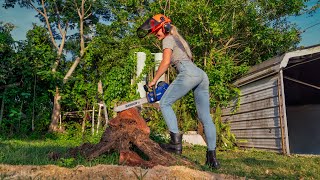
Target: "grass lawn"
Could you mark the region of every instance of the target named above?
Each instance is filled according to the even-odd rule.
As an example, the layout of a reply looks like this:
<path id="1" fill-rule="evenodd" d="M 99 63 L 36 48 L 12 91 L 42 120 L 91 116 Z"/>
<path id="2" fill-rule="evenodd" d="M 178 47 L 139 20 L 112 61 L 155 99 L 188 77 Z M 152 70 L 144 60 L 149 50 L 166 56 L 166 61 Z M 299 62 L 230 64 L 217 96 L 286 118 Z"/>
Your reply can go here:
<path id="1" fill-rule="evenodd" d="M 184 156 L 197 163 L 206 171 L 211 171 L 215 173 L 220 173 L 234 175 L 251 178 L 258 179 L 320 179 L 320 156 L 299 156 L 295 155 L 289 156 L 284 156 L 276 153 L 254 150 L 237 150 L 218 152 L 217 155 L 222 167 L 218 170 L 211 170 L 202 165 L 204 164 L 206 147 L 196 146 L 193 147 L 184 147 L 183 157 Z M 70 148 L 79 145 L 80 141 L 68 140 L 35 140 L 31 141 L 23 140 L 0 140 L 0 164 L 23 165 L 47 165 L 52 164 L 67 167 L 73 167 L 78 165 L 91 166 L 99 164 L 118 164 L 118 153 L 113 153 L 102 156 L 91 161 L 88 161 L 82 158 L 68 158 L 64 159 L 62 158 L 57 161 L 49 160 L 48 155 L 49 152 L 57 152 L 64 153 Z"/>
<path id="2" fill-rule="evenodd" d="M 251 149 L 249 150 L 237 150 L 218 152 L 217 156 L 221 164 L 221 168 L 217 170 L 212 171 L 216 173 L 221 173 L 228 174 L 257 179 L 320 179 L 320 156 L 300 156 L 296 155 L 286 156 L 275 153 Z M 203 147 L 192 147 L 188 148 L 184 148 L 185 152 L 185 156 L 192 160 L 199 162 L 200 164 L 204 164 L 205 160 L 204 152 L 207 150 Z"/>

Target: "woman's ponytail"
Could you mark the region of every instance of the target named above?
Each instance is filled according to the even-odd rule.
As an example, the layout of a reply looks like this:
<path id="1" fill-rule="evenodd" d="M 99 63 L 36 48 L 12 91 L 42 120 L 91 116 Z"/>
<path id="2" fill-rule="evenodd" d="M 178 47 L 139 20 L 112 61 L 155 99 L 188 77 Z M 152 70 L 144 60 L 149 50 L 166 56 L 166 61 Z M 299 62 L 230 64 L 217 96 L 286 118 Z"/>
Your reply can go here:
<path id="1" fill-rule="evenodd" d="M 170 34 L 179 39 L 183 46 L 188 56 L 192 61 L 193 59 L 192 53 L 188 44 L 184 39 L 178 32 L 177 28 L 173 25 L 171 25 L 171 27 Z"/>

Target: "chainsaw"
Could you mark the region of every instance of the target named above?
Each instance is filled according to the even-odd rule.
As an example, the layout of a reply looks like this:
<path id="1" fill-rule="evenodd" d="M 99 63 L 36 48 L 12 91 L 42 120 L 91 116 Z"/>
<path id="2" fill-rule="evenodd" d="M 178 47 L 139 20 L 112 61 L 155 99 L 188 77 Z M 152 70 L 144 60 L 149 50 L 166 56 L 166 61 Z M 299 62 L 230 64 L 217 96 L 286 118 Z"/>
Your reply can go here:
<path id="1" fill-rule="evenodd" d="M 152 90 L 146 85 L 144 85 L 144 90 L 146 91 L 147 95 L 145 98 L 143 98 L 133 101 L 123 104 L 114 108 L 115 113 L 116 112 L 120 112 L 133 107 L 139 106 L 146 103 L 154 103 L 160 100 L 163 95 L 170 85 L 163 81 L 158 82 L 156 89 L 153 85 Z"/>

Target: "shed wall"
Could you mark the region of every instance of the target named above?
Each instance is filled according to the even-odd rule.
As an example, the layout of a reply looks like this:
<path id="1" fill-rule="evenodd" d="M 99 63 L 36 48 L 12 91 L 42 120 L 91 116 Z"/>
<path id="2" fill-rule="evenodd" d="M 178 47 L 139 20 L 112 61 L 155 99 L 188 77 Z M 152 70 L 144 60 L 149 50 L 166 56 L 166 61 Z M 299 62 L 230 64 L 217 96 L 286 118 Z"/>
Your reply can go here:
<path id="1" fill-rule="evenodd" d="M 280 152 L 282 151 L 280 119 L 278 92 L 278 75 L 273 75 L 239 87 L 241 92 L 240 99 L 240 108 L 234 113 L 232 113 L 236 107 L 237 99 L 232 102 L 229 107 L 222 110 L 222 122 L 229 122 L 231 127 L 231 132 L 235 134 L 239 143 L 237 144 L 241 147 L 249 148 L 266 149 Z"/>

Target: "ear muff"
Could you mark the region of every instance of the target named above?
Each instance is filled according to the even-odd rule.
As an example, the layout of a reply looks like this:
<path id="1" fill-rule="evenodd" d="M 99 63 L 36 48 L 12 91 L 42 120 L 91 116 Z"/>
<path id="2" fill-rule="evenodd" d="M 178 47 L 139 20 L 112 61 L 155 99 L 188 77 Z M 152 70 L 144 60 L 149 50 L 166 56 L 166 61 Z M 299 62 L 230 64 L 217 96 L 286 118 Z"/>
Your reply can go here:
<path id="1" fill-rule="evenodd" d="M 171 21 L 169 18 L 162 14 L 157 14 L 152 17 L 148 19 L 138 28 L 136 32 L 138 37 L 141 38 L 142 38 L 149 34 L 153 34 L 157 33 L 161 28 L 162 30 L 162 32 L 166 34 L 170 33 L 170 32 L 172 28 Z"/>
<path id="2" fill-rule="evenodd" d="M 169 33 L 171 29 L 171 24 L 170 23 L 171 19 L 170 21 L 166 20 L 165 16 L 161 16 L 160 19 L 163 24 L 163 31 L 166 35 L 167 34 Z"/>
<path id="3" fill-rule="evenodd" d="M 167 33 L 165 34 L 170 33 L 171 29 L 171 27 L 172 27 L 170 23 L 166 23 L 163 25 L 163 29 L 164 33 Z"/>

